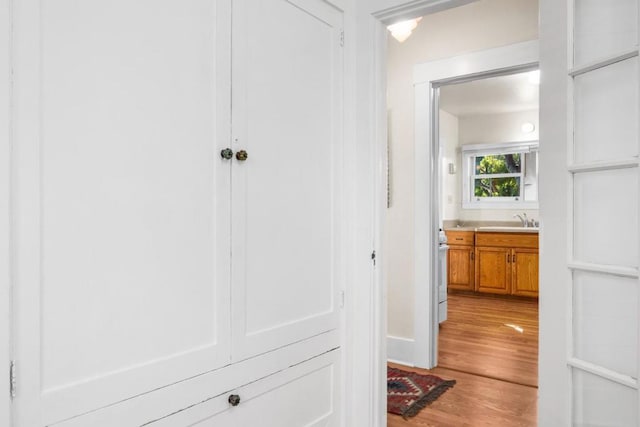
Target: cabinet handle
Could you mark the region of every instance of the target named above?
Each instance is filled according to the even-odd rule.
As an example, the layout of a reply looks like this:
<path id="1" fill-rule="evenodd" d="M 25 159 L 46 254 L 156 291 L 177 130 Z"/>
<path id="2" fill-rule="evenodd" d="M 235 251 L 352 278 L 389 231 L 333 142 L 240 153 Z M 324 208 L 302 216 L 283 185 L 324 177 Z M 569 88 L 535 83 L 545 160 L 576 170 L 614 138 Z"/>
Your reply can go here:
<path id="1" fill-rule="evenodd" d="M 506 254 L 506 259 L 507 263 L 508 263 L 512 262 L 510 260 L 510 255 L 508 254 Z"/>
<path id="2" fill-rule="evenodd" d="M 474 260 L 474 253 L 472 250 L 470 253 L 470 259 L 473 260 Z"/>
<path id="3" fill-rule="evenodd" d="M 516 255 L 514 255 L 516 254 L 512 255 L 512 262 L 515 263 L 516 261 Z"/>
<path id="4" fill-rule="evenodd" d="M 236 159 L 239 161 L 246 161 L 248 157 L 248 153 L 244 150 L 241 150 L 236 153 Z"/>
<path id="5" fill-rule="evenodd" d="M 240 396 L 235 394 L 233 394 L 229 396 L 228 401 L 231 406 L 238 406 L 240 402 Z"/>
<path id="6" fill-rule="evenodd" d="M 456 240 L 460 240 L 460 241 L 465 239 L 458 237 L 454 239 Z"/>
<path id="7" fill-rule="evenodd" d="M 227 147 L 220 152 L 222 158 L 228 160 L 232 158 L 233 156 L 233 151 Z"/>

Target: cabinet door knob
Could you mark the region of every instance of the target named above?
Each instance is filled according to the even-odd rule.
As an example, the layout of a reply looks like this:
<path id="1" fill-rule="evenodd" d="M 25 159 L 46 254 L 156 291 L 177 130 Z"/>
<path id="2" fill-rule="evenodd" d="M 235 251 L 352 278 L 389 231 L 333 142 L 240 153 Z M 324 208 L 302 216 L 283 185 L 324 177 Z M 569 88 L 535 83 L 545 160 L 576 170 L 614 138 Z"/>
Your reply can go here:
<path id="1" fill-rule="evenodd" d="M 243 161 L 247 160 L 248 156 L 248 154 L 245 150 L 241 150 L 236 153 L 236 159 L 239 161 Z"/>
<path id="2" fill-rule="evenodd" d="M 229 396 L 228 401 L 231 406 L 238 406 L 240 402 L 240 396 L 235 394 L 233 394 Z"/>
<path id="3" fill-rule="evenodd" d="M 233 151 L 229 148 L 225 148 L 220 153 L 222 158 L 228 160 L 232 158 L 233 156 Z"/>

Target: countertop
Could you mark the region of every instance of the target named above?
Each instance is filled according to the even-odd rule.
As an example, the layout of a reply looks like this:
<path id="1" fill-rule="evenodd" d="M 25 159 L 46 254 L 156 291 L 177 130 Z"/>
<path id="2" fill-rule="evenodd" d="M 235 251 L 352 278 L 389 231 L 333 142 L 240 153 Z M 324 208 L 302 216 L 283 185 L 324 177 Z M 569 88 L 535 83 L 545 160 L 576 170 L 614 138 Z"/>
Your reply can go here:
<path id="1" fill-rule="evenodd" d="M 507 226 L 479 226 L 481 227 L 464 226 L 460 227 L 456 226 L 457 227 L 451 227 L 445 228 L 445 231 L 462 231 L 485 232 L 492 232 L 515 233 L 539 233 L 539 227 L 529 227 Z"/>

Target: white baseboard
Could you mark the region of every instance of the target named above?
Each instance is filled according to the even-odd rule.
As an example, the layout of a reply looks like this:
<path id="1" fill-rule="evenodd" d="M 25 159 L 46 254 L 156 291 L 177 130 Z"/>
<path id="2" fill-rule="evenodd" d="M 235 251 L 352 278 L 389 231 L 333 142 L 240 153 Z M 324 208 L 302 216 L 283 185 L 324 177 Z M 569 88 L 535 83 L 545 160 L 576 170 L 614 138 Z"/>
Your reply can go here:
<path id="1" fill-rule="evenodd" d="M 414 357 L 414 340 L 405 338 L 391 336 L 387 336 L 387 358 L 389 362 L 391 362 L 413 367 L 414 365 L 413 361 Z"/>

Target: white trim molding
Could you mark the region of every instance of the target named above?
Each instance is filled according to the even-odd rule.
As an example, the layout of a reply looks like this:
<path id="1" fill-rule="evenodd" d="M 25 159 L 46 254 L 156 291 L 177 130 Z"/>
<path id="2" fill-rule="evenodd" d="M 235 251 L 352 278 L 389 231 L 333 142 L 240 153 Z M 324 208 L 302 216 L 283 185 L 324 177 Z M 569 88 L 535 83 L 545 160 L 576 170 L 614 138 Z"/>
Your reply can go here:
<path id="1" fill-rule="evenodd" d="M 437 88 L 447 83 L 471 80 L 475 78 L 506 74 L 537 68 L 539 57 L 539 46 L 537 40 L 524 42 L 416 65 L 414 69 L 415 109 L 415 208 L 414 212 L 415 242 L 414 258 L 415 296 L 415 316 L 414 323 L 415 337 L 414 366 L 431 368 L 437 365 L 437 344 L 438 332 L 437 309 L 437 274 L 436 263 L 438 239 L 437 234 L 439 225 L 438 208 L 435 198 L 438 172 L 438 147 L 433 142 L 437 124 L 434 118 L 434 105 L 437 105 Z"/>
<path id="2" fill-rule="evenodd" d="M 494 48 L 453 57 L 419 64 L 414 67 L 414 84 L 431 83 L 439 85 L 465 77 L 471 80 L 476 76 L 491 73 L 497 74 L 502 70 L 506 71 L 518 67 L 534 66 L 538 64 L 539 52 L 539 44 L 537 40 L 533 40 L 501 47 Z"/>
<path id="3" fill-rule="evenodd" d="M 0 295 L 0 385 L 0 425 L 11 426 L 11 401 L 9 387 L 10 378 L 9 377 L 11 353 L 11 329 L 12 325 L 11 312 L 11 257 L 10 253 L 11 237 L 10 223 L 11 219 L 10 206 L 11 164 L 10 166 L 12 133 L 11 126 L 11 105 L 13 101 L 11 78 L 11 2 L 7 0 L 0 0 L 0 60 L 0 133 Z"/>
<path id="4" fill-rule="evenodd" d="M 415 343 L 413 339 L 391 336 L 387 336 L 387 359 L 391 362 L 413 367 L 414 366 L 412 362 L 414 355 L 414 345 Z"/>
<path id="5" fill-rule="evenodd" d="M 435 13 L 456 7 L 461 6 L 478 1 L 479 0 L 415 0 L 399 4 L 399 5 L 376 11 L 373 15 L 385 24 L 389 24 L 403 20 L 412 19 L 417 17 Z M 374 3 L 381 3 L 380 0 Z M 384 2 L 389 4 L 389 1 Z"/>

